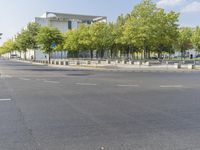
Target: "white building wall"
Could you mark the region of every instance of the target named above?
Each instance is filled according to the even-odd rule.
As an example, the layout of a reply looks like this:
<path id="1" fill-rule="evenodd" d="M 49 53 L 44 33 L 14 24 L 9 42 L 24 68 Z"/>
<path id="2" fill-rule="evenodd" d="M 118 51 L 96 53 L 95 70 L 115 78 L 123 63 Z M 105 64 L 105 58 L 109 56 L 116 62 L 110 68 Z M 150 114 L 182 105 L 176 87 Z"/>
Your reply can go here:
<path id="1" fill-rule="evenodd" d="M 35 60 L 48 60 L 49 56 L 49 55 L 43 52 L 43 51 L 39 49 L 35 51 Z"/>
<path id="2" fill-rule="evenodd" d="M 59 29 L 62 33 L 65 33 L 68 29 L 68 22 L 64 21 L 66 22 L 62 21 L 50 21 L 49 25 L 53 27 L 55 27 Z"/>
<path id="3" fill-rule="evenodd" d="M 35 22 L 41 25 L 42 26 L 48 26 L 48 20 L 44 18 L 35 18 Z"/>
<path id="4" fill-rule="evenodd" d="M 54 15 L 49 16 L 49 18 L 47 18 L 47 14 L 45 14 L 41 17 L 36 17 L 34 21 L 42 26 L 48 26 L 57 28 L 63 33 L 64 33 L 69 29 L 68 25 L 68 21 L 71 21 L 72 25 L 71 25 L 73 30 L 74 29 L 79 28 L 82 23 L 82 20 L 84 23 L 85 19 L 83 20 L 72 19 L 66 20 L 68 19 L 57 18 L 56 15 L 52 14 Z M 36 50 L 34 59 L 35 58 L 37 60 L 44 60 L 49 58 L 48 54 L 44 54 L 41 50 Z M 61 52 L 56 52 L 52 53 L 52 58 L 67 58 L 67 52 L 63 51 Z M 30 59 L 31 59 L 32 54 L 34 57 L 34 53 L 30 51 L 27 55 L 27 58 Z M 100 18 L 95 21 L 99 22 L 107 22 L 107 19 L 102 19 Z M 92 20 L 91 21 L 92 23 Z"/>
<path id="5" fill-rule="evenodd" d="M 192 50 L 186 50 L 185 53 L 185 57 L 190 57 L 192 55 L 194 59 L 199 53 L 199 52 L 194 49 L 190 49 Z M 181 51 L 176 51 L 174 55 L 172 56 L 177 57 L 181 57 Z"/>

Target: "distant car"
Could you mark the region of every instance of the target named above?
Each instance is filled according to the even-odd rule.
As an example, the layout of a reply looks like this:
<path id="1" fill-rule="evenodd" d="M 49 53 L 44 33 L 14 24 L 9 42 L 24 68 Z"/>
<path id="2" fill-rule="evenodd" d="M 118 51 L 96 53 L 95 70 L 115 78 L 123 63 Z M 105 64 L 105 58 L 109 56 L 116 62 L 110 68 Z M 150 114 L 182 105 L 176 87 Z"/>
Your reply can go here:
<path id="1" fill-rule="evenodd" d="M 158 57 L 150 57 L 150 60 L 158 60 Z"/>
<path id="2" fill-rule="evenodd" d="M 18 57 L 17 54 L 11 54 L 10 58 L 17 58 Z"/>
<path id="3" fill-rule="evenodd" d="M 200 54 L 199 54 L 195 56 L 197 57 L 195 58 L 200 58 Z"/>

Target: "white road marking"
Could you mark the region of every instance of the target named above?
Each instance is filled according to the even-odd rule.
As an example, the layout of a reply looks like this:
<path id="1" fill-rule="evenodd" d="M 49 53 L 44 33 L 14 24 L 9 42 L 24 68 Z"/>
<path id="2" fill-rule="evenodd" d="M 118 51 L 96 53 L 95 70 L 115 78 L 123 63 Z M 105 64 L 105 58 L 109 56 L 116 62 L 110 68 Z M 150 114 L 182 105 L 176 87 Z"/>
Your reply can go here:
<path id="1" fill-rule="evenodd" d="M 42 82 L 49 83 L 59 84 L 61 82 L 55 81 L 49 81 L 46 80 Z"/>
<path id="2" fill-rule="evenodd" d="M 139 85 L 123 85 L 119 84 L 116 86 L 121 87 L 139 87 Z"/>
<path id="3" fill-rule="evenodd" d="M 45 79 L 35 79 L 38 81 L 45 81 Z"/>
<path id="4" fill-rule="evenodd" d="M 12 78 L 12 76 L 8 75 L 4 75 L 0 73 L 0 78 L 3 79 L 8 78 Z"/>
<path id="5" fill-rule="evenodd" d="M 11 101 L 11 99 L 0 99 L 0 101 Z"/>
<path id="6" fill-rule="evenodd" d="M 21 80 L 29 81 L 31 79 L 25 78 L 18 78 Z"/>
<path id="7" fill-rule="evenodd" d="M 83 85 L 90 86 L 94 86 L 98 84 L 86 83 L 76 83 L 76 85 Z"/>
<path id="8" fill-rule="evenodd" d="M 183 86 L 181 85 L 160 85 L 160 88 L 183 88 Z"/>
<path id="9" fill-rule="evenodd" d="M 8 78 L 12 78 L 12 76 L 10 75 L 5 75 L 2 77 Z"/>

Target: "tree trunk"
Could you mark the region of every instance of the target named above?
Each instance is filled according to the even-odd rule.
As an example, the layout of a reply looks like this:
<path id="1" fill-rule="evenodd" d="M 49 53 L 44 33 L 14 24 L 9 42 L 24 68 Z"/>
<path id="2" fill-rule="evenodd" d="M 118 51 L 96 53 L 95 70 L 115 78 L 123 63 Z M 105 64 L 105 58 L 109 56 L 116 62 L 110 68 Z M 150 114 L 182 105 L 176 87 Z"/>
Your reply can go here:
<path id="1" fill-rule="evenodd" d="M 63 59 L 63 51 L 61 51 L 61 59 Z"/>
<path id="2" fill-rule="evenodd" d="M 146 58 L 146 51 L 144 47 L 143 59 L 145 60 Z"/>
<path id="3" fill-rule="evenodd" d="M 93 50 L 90 50 L 90 55 L 92 61 L 93 58 Z"/>
<path id="4" fill-rule="evenodd" d="M 102 60 L 104 56 L 104 51 L 103 48 L 100 52 L 100 56 Z"/>
<path id="5" fill-rule="evenodd" d="M 113 50 L 111 48 L 110 53 L 110 57 L 112 60 L 113 56 Z"/>
<path id="6" fill-rule="evenodd" d="M 51 57 L 51 52 L 49 52 L 48 62 L 50 65 Z"/>
<path id="7" fill-rule="evenodd" d="M 149 55 L 147 55 L 147 59 L 150 59 L 151 52 L 149 50 L 147 54 Z"/>
<path id="8" fill-rule="evenodd" d="M 26 61 L 26 50 L 24 53 L 24 58 Z"/>
<path id="9" fill-rule="evenodd" d="M 36 61 L 36 50 L 34 48 L 34 61 Z"/>

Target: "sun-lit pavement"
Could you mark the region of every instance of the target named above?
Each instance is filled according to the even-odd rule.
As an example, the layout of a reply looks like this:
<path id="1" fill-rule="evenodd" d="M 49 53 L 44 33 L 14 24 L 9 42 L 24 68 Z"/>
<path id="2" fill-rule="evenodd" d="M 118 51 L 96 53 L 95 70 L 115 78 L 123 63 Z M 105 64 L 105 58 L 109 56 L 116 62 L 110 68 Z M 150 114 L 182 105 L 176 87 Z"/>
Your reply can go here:
<path id="1" fill-rule="evenodd" d="M 68 69 L 59 69 L 38 65 L 33 65 L 25 63 L 0 60 L 0 149 L 5 150 L 99 150 L 103 149 L 108 150 L 196 150 L 200 149 L 200 100 L 199 96 L 200 86 L 200 72 L 168 72 L 162 71 L 136 72 L 138 71 L 128 72 L 96 71 Z"/>

